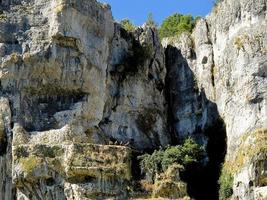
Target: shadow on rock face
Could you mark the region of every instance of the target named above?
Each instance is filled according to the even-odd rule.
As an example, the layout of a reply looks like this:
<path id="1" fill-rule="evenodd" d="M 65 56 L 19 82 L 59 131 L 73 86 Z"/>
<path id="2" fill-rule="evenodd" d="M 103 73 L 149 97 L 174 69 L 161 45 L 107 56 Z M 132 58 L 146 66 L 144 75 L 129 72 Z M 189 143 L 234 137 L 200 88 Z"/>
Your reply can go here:
<path id="1" fill-rule="evenodd" d="M 172 46 L 168 46 L 165 51 L 167 72 L 166 81 L 166 91 L 165 96 L 168 103 L 168 119 L 169 131 L 172 136 L 172 140 L 174 144 L 179 140 L 189 136 L 195 138 L 200 144 L 204 144 L 206 148 L 206 162 L 189 166 L 187 170 L 181 176 L 188 185 L 188 192 L 190 196 L 198 200 L 215 200 L 219 198 L 218 195 L 219 188 L 218 181 L 220 174 L 221 166 L 224 161 L 225 153 L 226 155 L 227 143 L 226 132 L 223 120 L 220 118 L 216 104 L 207 99 L 204 89 L 198 89 L 197 80 L 193 72 L 190 67 L 188 60 L 192 60 L 196 59 L 193 53 L 191 58 L 185 58 L 182 54 L 180 50 Z"/>

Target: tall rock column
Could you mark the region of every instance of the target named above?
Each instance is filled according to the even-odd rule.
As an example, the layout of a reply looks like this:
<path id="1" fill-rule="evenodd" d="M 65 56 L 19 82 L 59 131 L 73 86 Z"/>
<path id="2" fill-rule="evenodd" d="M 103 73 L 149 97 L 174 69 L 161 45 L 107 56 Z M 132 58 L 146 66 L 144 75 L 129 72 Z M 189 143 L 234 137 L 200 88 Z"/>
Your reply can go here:
<path id="1" fill-rule="evenodd" d="M 233 197 L 244 200 L 251 199 L 266 199 L 266 167 L 267 153 L 266 145 L 267 107 L 266 100 L 267 96 L 266 81 L 267 67 L 266 69 L 267 41 L 266 6 L 267 2 L 264 0 L 256 1 L 240 0 L 242 1 L 224 0 L 216 6 L 208 17 L 199 21 L 192 35 L 194 42 L 194 47 L 196 54 L 196 64 L 192 66 L 192 70 L 197 80 L 197 84 L 199 88 L 203 88 L 208 99 L 217 105 L 218 111 L 226 126 L 227 138 L 227 152 L 223 172 L 229 174 L 234 177 L 233 188 Z"/>
<path id="2" fill-rule="evenodd" d="M 11 112 L 9 102 L 7 98 L 0 97 L 0 102 L 0 199 L 12 199 L 14 196 L 14 187 L 12 183 L 12 151 L 11 153 L 12 146 L 11 142 L 12 144 L 11 117 Z"/>
<path id="3" fill-rule="evenodd" d="M 266 166 L 267 154 L 266 136 L 267 122 L 267 91 L 266 87 L 267 83 L 266 74 L 267 74 L 266 59 L 267 33 L 266 12 L 267 4 L 266 0 L 259 0 L 255 1 L 243 0 L 238 1 L 230 0 L 224 0 L 216 5 L 211 14 L 204 19 L 199 20 L 191 36 L 182 36 L 178 38 L 173 38 L 162 42 L 164 46 L 170 45 L 178 49 L 176 66 L 180 66 L 180 68 L 171 68 L 174 72 L 180 70 L 179 74 L 172 73 L 169 75 L 174 76 L 172 85 L 177 85 L 169 89 L 182 88 L 176 95 L 183 94 L 183 85 L 186 86 L 186 82 L 180 80 L 184 73 L 185 66 L 188 65 L 196 82 L 196 87 L 203 91 L 208 100 L 216 105 L 219 115 L 226 125 L 227 139 L 227 152 L 222 176 L 226 174 L 232 176 L 234 180 L 232 186 L 234 198 L 245 200 L 252 199 L 267 199 L 266 176 L 267 170 Z M 177 134 L 183 135 L 186 132 L 194 133 L 189 131 L 193 126 L 188 124 L 194 122 L 195 115 L 185 115 L 187 108 L 182 106 L 176 110 L 182 112 L 173 114 L 177 117 L 188 119 L 188 123 L 183 123 L 190 127 L 182 126 L 182 120 L 176 121 Z M 174 105 L 186 96 L 185 96 L 174 101 Z M 191 56 L 192 49 L 195 54 L 195 59 Z M 167 62 L 172 62 L 171 57 Z"/>
<path id="4" fill-rule="evenodd" d="M 266 166 L 267 154 L 266 132 L 267 130 L 267 105 L 266 101 L 267 97 L 267 65 L 266 52 L 267 42 L 267 19 L 266 10 L 267 4 L 266 0 L 253 1 L 243 0 L 239 1 L 225 0 L 217 6 L 207 19 L 209 26 L 211 41 L 213 45 L 214 63 L 212 74 L 214 78 L 216 103 L 219 111 L 224 120 L 226 125 L 228 146 L 225 169 L 234 176 L 234 197 L 244 200 L 251 199 L 266 199 L 266 176 L 267 170 Z"/>

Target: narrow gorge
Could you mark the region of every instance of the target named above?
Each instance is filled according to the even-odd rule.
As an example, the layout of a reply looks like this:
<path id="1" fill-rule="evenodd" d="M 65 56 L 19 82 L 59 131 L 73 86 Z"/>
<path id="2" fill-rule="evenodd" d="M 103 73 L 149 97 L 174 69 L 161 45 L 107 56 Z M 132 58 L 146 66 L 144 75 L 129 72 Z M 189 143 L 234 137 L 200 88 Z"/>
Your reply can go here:
<path id="1" fill-rule="evenodd" d="M 0 200 L 71 200 L 108 199 L 125 200 L 130 199 L 227 200 L 267 200 L 267 15 L 267 0 L 224 0 L 219 2 L 208 16 L 198 20 L 192 33 L 184 33 L 179 36 L 160 39 L 157 29 L 146 24 L 129 32 L 113 19 L 110 6 L 94 0 L 0 0 L 0 178 Z M 147 163 L 142 158 L 155 162 L 162 157 L 162 165 Z M 181 156 L 181 162 L 169 164 L 174 156 Z M 159 168 L 165 170 L 159 174 Z"/>

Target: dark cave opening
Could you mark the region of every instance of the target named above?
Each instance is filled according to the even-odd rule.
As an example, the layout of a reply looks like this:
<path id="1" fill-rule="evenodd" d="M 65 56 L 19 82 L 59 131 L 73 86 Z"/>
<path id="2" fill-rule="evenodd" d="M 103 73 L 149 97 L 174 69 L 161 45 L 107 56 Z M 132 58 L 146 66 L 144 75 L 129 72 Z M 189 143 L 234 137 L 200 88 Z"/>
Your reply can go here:
<path id="1" fill-rule="evenodd" d="M 1 130 L 0 131 L 0 156 L 4 156 L 7 152 L 8 142 L 7 138 L 6 131 L 5 129 Z"/>
<path id="2" fill-rule="evenodd" d="M 179 109 L 190 105 L 192 108 L 191 112 L 193 117 L 189 119 L 193 121 L 196 120 L 196 133 L 190 136 L 201 139 L 206 138 L 207 140 L 206 151 L 207 161 L 193 164 L 187 167 L 185 171 L 181 173 L 181 177 L 187 184 L 187 188 L 189 196 L 197 200 L 219 200 L 219 186 L 218 182 L 220 175 L 221 167 L 224 161 L 227 147 L 227 139 L 225 125 L 223 121 L 220 117 L 215 103 L 207 99 L 204 89 L 199 90 L 194 72 L 193 72 L 188 63 L 188 59 L 194 60 L 196 57 L 185 58 L 182 54 L 181 50 L 173 46 L 169 45 L 165 50 L 166 66 L 167 71 L 166 80 L 165 96 L 168 109 L 168 120 L 169 132 L 171 133 L 173 145 L 176 145 L 184 134 L 179 132 L 177 128 L 180 120 L 184 118 L 183 113 L 187 113 L 183 110 Z M 197 114 L 196 110 L 206 110 L 210 120 L 208 123 L 203 120 L 203 112 Z M 204 125 L 206 128 L 200 128 Z"/>
<path id="3" fill-rule="evenodd" d="M 191 166 L 182 174 L 182 178 L 188 183 L 188 191 L 189 195 L 197 200 L 219 200 L 219 186 L 218 182 L 220 175 L 221 167 L 224 161 L 225 156 L 227 147 L 226 138 L 226 133 L 224 123 L 220 118 L 214 122 L 214 124 L 205 130 L 204 133 L 208 138 L 208 141 L 206 149 L 207 154 L 209 161 L 205 165 L 201 164 L 196 164 Z"/>

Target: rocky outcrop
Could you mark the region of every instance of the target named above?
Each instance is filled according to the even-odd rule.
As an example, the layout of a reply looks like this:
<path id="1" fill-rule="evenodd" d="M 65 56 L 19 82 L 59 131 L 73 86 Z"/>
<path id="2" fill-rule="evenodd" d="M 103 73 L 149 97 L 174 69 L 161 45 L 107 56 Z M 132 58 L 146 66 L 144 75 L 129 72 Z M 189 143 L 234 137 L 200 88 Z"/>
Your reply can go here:
<path id="1" fill-rule="evenodd" d="M 49 145 L 44 143 L 32 145 L 19 145 L 13 146 L 12 156 L 13 154 L 13 181 L 17 188 L 17 199 L 69 199 L 104 198 L 107 196 L 116 196 L 119 198 L 125 198 L 127 194 L 127 182 L 131 177 L 131 151 L 128 147 L 74 143 L 70 144 Z"/>
<path id="2" fill-rule="evenodd" d="M 1 95 L 0 124 L 0 189 L 0 199 L 99 199 L 115 197 L 121 199 L 127 198 L 129 191 L 131 176 L 131 148 L 140 151 L 166 145 L 171 142 L 167 129 L 167 120 L 165 100 L 163 93 L 165 74 L 164 52 L 157 34 L 153 28 L 145 27 L 137 29 L 134 33 L 129 33 L 113 21 L 109 5 L 101 5 L 96 1 L 77 1 L 65 0 L 59 1 L 47 0 L 29 1 L 1 1 L 0 34 Z"/>
<path id="3" fill-rule="evenodd" d="M 181 180 L 179 172 L 183 170 L 183 167 L 178 165 L 172 165 L 167 169 L 165 173 L 158 176 L 156 178 L 155 184 L 153 192 L 153 197 L 157 198 L 162 197 L 160 198 L 180 199 L 182 199 L 186 200 L 187 198 L 190 199 L 187 195 L 187 185 Z"/>
<path id="4" fill-rule="evenodd" d="M 146 149 L 152 149 L 160 146 L 164 146 L 170 142 L 170 138 L 167 129 L 167 116 L 164 94 L 163 92 L 166 72 L 164 62 L 164 51 L 161 45 L 155 29 L 144 26 L 139 28 L 133 33 L 128 33 L 118 25 L 116 23 L 107 77 L 107 99 L 105 107 L 103 119 L 100 123 L 100 128 L 106 136 L 112 140 L 124 143 L 128 143 L 131 147 L 139 150 Z"/>
<path id="5" fill-rule="evenodd" d="M 11 153 L 12 145 L 11 146 L 12 140 L 11 119 L 11 115 L 10 104 L 9 100 L 6 98 L 1 97 L 0 102 L 0 109 L 1 113 L 0 118 L 0 167 L 0 199 L 12 199 L 13 197 L 13 187 L 14 189 L 12 182 L 12 157 Z"/>
<path id="6" fill-rule="evenodd" d="M 245 148 L 244 155 L 248 155 L 249 158 L 244 160 L 243 166 L 236 162 L 239 156 L 243 150 L 242 146 L 249 141 L 243 138 L 247 135 L 253 138 L 255 146 L 266 146 L 256 142 L 261 140 L 264 135 L 264 131 L 260 134 L 252 134 L 259 129 L 266 129 L 267 122 L 266 113 L 266 97 L 267 93 L 266 86 L 266 74 L 267 70 L 266 65 L 266 44 L 267 40 L 266 35 L 266 1 L 242 1 L 236 2 L 227 0 L 218 5 L 213 12 L 207 19 L 209 30 L 210 39 L 213 47 L 213 54 L 214 64 L 211 75 L 214 79 L 215 96 L 214 97 L 220 114 L 224 120 L 226 127 L 228 145 L 226 161 L 226 169 L 228 162 L 233 164 L 227 167 L 230 171 L 238 165 L 239 170 L 234 172 L 234 192 L 233 197 L 240 199 L 262 199 L 266 198 L 266 194 L 259 195 L 259 190 L 263 191 L 264 184 L 258 184 L 258 181 L 267 170 L 263 167 L 259 172 L 257 168 L 258 163 L 267 158 L 265 148 L 251 152 L 251 148 Z M 243 178 L 240 179 L 240 171 L 242 171 Z M 249 166 L 251 166 L 250 170 L 243 170 Z M 228 7 L 231 3 L 231 9 Z"/>
<path id="7" fill-rule="evenodd" d="M 173 198 L 186 198 L 187 192 L 191 195 L 193 189 L 206 194 L 198 197 L 204 199 L 217 197 L 217 183 L 220 167 L 225 155 L 225 143 L 227 139 L 227 151 L 224 169 L 234 177 L 233 190 L 233 198 L 245 200 L 254 199 L 266 199 L 266 72 L 266 41 L 266 0 L 248 1 L 225 0 L 218 4 L 207 18 L 199 20 L 192 34 L 183 34 L 177 38 L 168 38 L 161 43 L 154 28 L 145 25 L 129 33 L 113 20 L 109 5 L 100 4 L 95 0 L 83 0 L 1 0 L 0 7 L 0 130 L 0 199 L 6 200 L 15 199 L 128 199 L 132 196 L 136 180 L 133 173 L 136 159 L 132 155 L 145 151 L 150 151 L 169 144 L 175 144 L 182 138 L 193 137 L 207 148 L 207 156 L 204 162 L 205 168 L 190 171 L 191 176 L 186 177 L 188 184 L 182 182 L 176 168 L 169 169 L 162 177 L 158 176 L 153 193 L 154 197 Z M 202 180 L 207 181 L 209 188 L 202 184 Z M 204 177 L 210 173 L 212 178 Z"/>
<path id="8" fill-rule="evenodd" d="M 208 101 L 216 104 L 219 116 L 222 118 L 226 126 L 227 140 L 227 153 L 224 167 L 234 176 L 233 197 L 237 199 L 266 199 L 266 184 L 259 184 L 259 179 L 264 180 L 266 169 L 263 164 L 266 159 L 265 142 L 265 131 L 267 123 L 266 114 L 266 75 L 267 71 L 266 64 L 266 44 L 267 40 L 266 35 L 266 1 L 248 1 L 244 0 L 240 1 L 224 0 L 216 6 L 211 14 L 205 19 L 203 19 L 198 22 L 192 35 L 184 35 L 179 38 L 173 38 L 163 41 L 164 46 L 170 45 L 175 49 L 168 53 L 172 59 L 176 59 L 180 54 L 180 59 L 177 59 L 175 66 L 179 66 L 170 75 L 177 73 L 179 77 L 172 80 L 178 80 L 183 77 L 179 71 L 184 69 L 186 65 L 189 70 L 190 74 L 194 76 L 196 80 L 196 87 L 203 91 Z M 189 126 L 189 122 L 196 124 L 206 122 L 202 119 L 196 121 L 197 113 L 185 118 L 189 121 L 185 124 L 191 128 L 191 133 L 195 131 L 194 126 Z M 188 132 L 189 128 L 181 129 L 179 127 L 183 126 L 183 120 L 177 122 L 176 130 L 180 134 L 184 134 L 184 129 Z M 176 112 L 174 116 L 177 118 L 185 117 L 184 112 Z M 176 92 L 182 96 L 181 84 L 176 88 Z M 183 102 L 192 102 L 192 105 L 197 105 L 191 94 L 191 100 Z M 178 105 L 173 104 L 175 109 L 181 110 Z M 178 52 L 175 56 L 171 55 L 174 51 Z M 187 80 L 193 84 L 192 78 Z M 195 55 L 191 53 L 195 50 Z M 178 97 L 179 100 L 183 98 Z M 214 111 L 208 113 L 214 113 Z"/>

